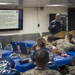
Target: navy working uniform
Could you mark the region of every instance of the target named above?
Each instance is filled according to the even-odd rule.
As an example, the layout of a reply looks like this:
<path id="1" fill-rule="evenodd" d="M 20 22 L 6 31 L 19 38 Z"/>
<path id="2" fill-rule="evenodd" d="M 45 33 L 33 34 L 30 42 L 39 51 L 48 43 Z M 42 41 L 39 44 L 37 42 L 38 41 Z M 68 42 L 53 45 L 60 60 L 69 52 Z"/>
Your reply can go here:
<path id="1" fill-rule="evenodd" d="M 53 53 L 51 49 L 47 48 L 43 48 L 44 50 L 48 50 L 50 58 L 48 58 L 52 61 L 54 61 L 53 57 Z M 32 52 L 30 57 L 34 63 L 35 61 L 35 56 L 37 51 L 36 49 L 34 52 Z"/>
<path id="2" fill-rule="evenodd" d="M 65 31 L 65 26 L 63 22 L 61 20 L 58 22 L 55 20 L 51 21 L 51 22 L 48 28 L 51 34 L 55 34 L 61 31 Z M 53 27 L 52 29 L 52 25 L 55 25 L 54 29 Z"/>

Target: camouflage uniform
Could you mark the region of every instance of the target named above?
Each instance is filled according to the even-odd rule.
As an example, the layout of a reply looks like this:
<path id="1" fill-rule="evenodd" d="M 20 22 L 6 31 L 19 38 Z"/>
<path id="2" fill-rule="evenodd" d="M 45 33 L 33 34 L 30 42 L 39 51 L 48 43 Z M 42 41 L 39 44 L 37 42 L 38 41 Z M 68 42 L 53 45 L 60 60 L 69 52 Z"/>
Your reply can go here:
<path id="1" fill-rule="evenodd" d="M 46 44 L 46 48 L 48 48 L 52 49 L 52 45 L 53 47 L 52 43 L 47 42 Z"/>
<path id="2" fill-rule="evenodd" d="M 69 43 L 70 42 L 65 39 L 60 39 L 56 41 L 55 42 L 57 50 L 57 53 L 63 53 L 72 49 L 73 49 L 74 51 L 75 47 L 73 44 Z"/>
<path id="3" fill-rule="evenodd" d="M 69 69 L 69 74 L 71 75 L 75 75 L 75 66 L 70 66 Z"/>
<path id="4" fill-rule="evenodd" d="M 45 67 L 46 68 L 41 68 L 35 67 L 35 68 L 31 70 L 24 73 L 23 75 L 61 75 L 58 71 L 54 70 L 51 70 Z"/>

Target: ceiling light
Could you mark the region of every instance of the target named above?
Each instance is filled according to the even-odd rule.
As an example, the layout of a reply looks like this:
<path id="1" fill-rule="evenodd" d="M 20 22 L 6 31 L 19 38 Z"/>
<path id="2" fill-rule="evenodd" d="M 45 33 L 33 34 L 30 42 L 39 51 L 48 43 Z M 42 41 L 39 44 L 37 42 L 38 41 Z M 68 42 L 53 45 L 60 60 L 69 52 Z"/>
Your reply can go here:
<path id="1" fill-rule="evenodd" d="M 17 3 L 0 3 L 0 5 L 4 5 L 15 4 L 19 4 Z"/>
<path id="2" fill-rule="evenodd" d="M 12 3 L 0 3 L 0 5 L 5 5 L 10 4 Z"/>
<path id="3" fill-rule="evenodd" d="M 60 6 L 66 6 L 63 4 L 53 4 L 49 5 L 46 6 L 53 6 L 55 7 Z"/>

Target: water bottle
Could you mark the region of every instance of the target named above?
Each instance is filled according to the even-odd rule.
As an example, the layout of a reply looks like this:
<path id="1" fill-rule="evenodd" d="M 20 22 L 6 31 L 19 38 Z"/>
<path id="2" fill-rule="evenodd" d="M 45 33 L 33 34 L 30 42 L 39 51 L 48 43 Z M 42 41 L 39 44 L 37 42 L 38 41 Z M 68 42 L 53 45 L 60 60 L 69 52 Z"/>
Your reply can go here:
<path id="1" fill-rule="evenodd" d="M 56 54 L 56 47 L 54 46 L 52 46 L 53 55 L 55 56 Z"/>

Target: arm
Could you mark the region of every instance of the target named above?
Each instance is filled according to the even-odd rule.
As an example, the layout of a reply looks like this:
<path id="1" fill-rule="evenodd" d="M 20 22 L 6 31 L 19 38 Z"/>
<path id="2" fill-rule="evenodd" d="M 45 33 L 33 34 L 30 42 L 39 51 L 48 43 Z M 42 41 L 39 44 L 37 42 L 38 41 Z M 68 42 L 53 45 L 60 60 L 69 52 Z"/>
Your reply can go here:
<path id="1" fill-rule="evenodd" d="M 55 28 L 56 24 L 55 26 L 54 22 L 51 21 L 50 26 L 49 24 L 48 30 L 50 31 Z"/>
<path id="2" fill-rule="evenodd" d="M 65 24 L 67 23 L 65 23 L 61 21 L 60 20 L 61 23 L 62 31 L 65 31 L 66 29 L 66 25 Z"/>
<path id="3" fill-rule="evenodd" d="M 34 62 L 30 57 L 29 59 L 29 63 L 33 64 Z"/>
<path id="4" fill-rule="evenodd" d="M 33 64 L 35 61 L 35 57 L 36 51 L 35 51 L 30 55 L 29 62 L 29 63 Z"/>

